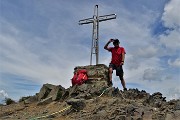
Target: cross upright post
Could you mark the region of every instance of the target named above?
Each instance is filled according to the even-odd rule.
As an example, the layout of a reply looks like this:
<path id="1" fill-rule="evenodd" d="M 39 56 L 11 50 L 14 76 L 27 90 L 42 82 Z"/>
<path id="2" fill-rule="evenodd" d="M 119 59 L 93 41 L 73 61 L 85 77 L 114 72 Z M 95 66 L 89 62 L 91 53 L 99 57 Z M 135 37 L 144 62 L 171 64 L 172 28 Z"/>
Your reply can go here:
<path id="1" fill-rule="evenodd" d="M 98 14 L 98 5 L 95 5 L 94 12 L 94 14 L 92 18 L 82 19 L 84 20 L 79 20 L 79 25 L 87 24 L 92 23 L 93 23 L 93 27 L 92 40 L 91 52 L 90 61 L 90 65 L 92 65 L 92 58 L 94 53 L 96 56 L 96 65 L 98 64 L 99 58 L 99 22 L 105 21 L 113 19 L 116 19 L 116 14 L 112 14 L 100 16 Z"/>

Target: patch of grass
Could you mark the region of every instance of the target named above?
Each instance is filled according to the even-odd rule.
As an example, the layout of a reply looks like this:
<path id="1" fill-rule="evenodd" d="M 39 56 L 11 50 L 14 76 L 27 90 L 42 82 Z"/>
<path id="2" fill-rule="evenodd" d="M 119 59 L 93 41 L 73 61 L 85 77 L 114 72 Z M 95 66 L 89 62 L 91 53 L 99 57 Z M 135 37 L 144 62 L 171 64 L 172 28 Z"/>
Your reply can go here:
<path id="1" fill-rule="evenodd" d="M 62 91 L 60 89 L 57 94 L 57 99 L 55 100 L 59 100 L 62 96 Z"/>
<path id="2" fill-rule="evenodd" d="M 0 106 L 5 106 L 2 104 L 0 104 Z"/>
<path id="3" fill-rule="evenodd" d="M 5 98 L 5 102 L 7 106 L 8 105 L 15 103 L 15 101 L 10 98 Z"/>

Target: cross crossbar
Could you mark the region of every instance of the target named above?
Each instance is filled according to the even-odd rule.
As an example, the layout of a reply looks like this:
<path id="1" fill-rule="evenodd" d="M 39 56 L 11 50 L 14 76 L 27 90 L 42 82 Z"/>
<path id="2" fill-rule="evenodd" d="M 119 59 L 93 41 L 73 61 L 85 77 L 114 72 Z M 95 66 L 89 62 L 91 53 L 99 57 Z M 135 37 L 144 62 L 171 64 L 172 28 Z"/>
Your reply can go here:
<path id="1" fill-rule="evenodd" d="M 79 20 L 79 25 L 88 24 L 93 23 L 93 27 L 92 40 L 91 52 L 90 65 L 92 65 L 92 55 L 95 54 L 96 54 L 96 65 L 98 64 L 99 56 L 99 22 L 105 21 L 109 20 L 116 19 L 116 14 L 112 14 L 100 16 L 98 14 L 98 5 L 95 5 L 94 14 L 95 15 L 91 18 L 90 18 Z"/>
<path id="2" fill-rule="evenodd" d="M 111 14 L 109 15 L 99 16 L 98 20 L 100 21 L 98 22 L 105 21 L 113 19 L 116 19 L 116 14 Z M 86 18 L 88 19 L 79 20 L 79 25 L 87 24 L 92 23 L 94 22 L 94 18 Z"/>

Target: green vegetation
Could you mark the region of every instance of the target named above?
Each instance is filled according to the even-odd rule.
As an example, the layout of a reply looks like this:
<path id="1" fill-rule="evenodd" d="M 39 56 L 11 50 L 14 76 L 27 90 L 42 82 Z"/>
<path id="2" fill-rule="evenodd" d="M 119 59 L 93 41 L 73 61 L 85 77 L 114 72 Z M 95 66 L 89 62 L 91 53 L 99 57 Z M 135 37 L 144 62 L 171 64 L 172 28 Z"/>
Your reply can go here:
<path id="1" fill-rule="evenodd" d="M 8 105 L 15 103 L 15 101 L 10 98 L 5 98 L 5 102 L 7 106 Z"/>

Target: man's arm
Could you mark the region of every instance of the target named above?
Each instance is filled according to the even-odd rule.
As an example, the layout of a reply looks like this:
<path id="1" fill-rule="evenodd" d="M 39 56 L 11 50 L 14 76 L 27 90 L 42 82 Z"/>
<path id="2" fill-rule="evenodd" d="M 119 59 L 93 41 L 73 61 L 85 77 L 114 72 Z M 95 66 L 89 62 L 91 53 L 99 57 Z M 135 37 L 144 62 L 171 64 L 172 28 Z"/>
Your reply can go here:
<path id="1" fill-rule="evenodd" d="M 108 47 L 108 45 L 114 40 L 111 39 L 105 44 L 104 49 L 109 50 Z"/>
<path id="2" fill-rule="evenodd" d="M 125 55 L 126 53 L 124 48 L 122 48 L 122 55 L 121 53 L 122 56 L 121 65 L 123 65 L 125 60 Z"/>
<path id="3" fill-rule="evenodd" d="M 122 65 L 124 64 L 125 57 L 125 53 L 123 51 L 122 56 L 121 66 Z"/>

